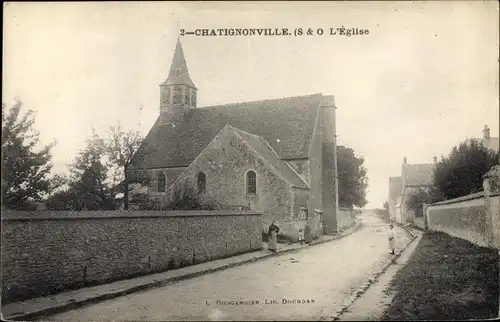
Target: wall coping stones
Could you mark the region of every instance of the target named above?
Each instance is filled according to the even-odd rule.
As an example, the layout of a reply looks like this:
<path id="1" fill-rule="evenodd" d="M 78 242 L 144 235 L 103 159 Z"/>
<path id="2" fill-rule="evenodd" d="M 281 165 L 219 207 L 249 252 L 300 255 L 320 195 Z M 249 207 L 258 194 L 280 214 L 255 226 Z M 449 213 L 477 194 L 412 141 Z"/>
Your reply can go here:
<path id="1" fill-rule="evenodd" d="M 218 216 L 261 216 L 261 213 L 251 210 L 233 210 L 229 211 L 225 210 L 208 211 L 198 210 L 180 210 L 158 211 L 138 211 L 134 210 L 130 211 L 123 210 L 113 211 L 52 211 L 48 210 L 36 211 L 24 211 L 2 210 L 2 214 L 1 221 L 22 221 L 45 220 L 70 220 L 93 219 L 105 219 L 128 218 L 147 218 L 170 217 L 189 217 Z"/>
<path id="2" fill-rule="evenodd" d="M 464 196 L 452 199 L 442 201 L 429 205 L 430 207 L 433 206 L 442 205 L 460 202 L 470 200 L 483 198 L 484 196 L 484 191 L 479 191 L 481 192 L 471 194 Z M 491 196 L 489 197 L 495 196 L 500 194 L 500 193 L 493 193 L 489 195 Z"/>

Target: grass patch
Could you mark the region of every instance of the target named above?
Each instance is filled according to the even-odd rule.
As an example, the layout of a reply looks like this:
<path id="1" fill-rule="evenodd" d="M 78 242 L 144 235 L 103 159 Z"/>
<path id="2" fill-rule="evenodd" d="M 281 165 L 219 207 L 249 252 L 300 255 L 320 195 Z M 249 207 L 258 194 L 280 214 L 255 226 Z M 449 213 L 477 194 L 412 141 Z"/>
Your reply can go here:
<path id="1" fill-rule="evenodd" d="M 390 306 L 383 315 L 382 320 L 456 320 L 497 318 L 499 306 L 499 258 L 497 250 L 476 246 L 462 239 L 453 237 L 439 232 L 426 232 L 406 266 L 399 271 L 391 283 L 390 288 L 397 292 Z"/>

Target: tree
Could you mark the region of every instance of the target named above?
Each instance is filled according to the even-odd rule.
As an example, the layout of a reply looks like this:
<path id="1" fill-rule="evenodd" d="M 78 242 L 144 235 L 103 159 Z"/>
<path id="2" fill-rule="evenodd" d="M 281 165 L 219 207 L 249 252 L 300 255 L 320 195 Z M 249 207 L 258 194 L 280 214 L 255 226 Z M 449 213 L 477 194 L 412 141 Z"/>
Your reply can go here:
<path id="1" fill-rule="evenodd" d="M 422 215 L 422 204 L 430 204 L 436 201 L 430 188 L 419 187 L 417 190 L 410 192 L 408 197 L 405 202 L 405 206 L 409 209 L 416 211 L 416 215 Z"/>
<path id="2" fill-rule="evenodd" d="M 386 200 L 383 204 L 383 208 L 387 210 L 389 210 L 389 204 Z"/>
<path id="3" fill-rule="evenodd" d="M 367 204 L 366 195 L 366 191 L 368 184 L 367 171 L 364 167 L 364 157 L 357 157 L 352 149 L 339 145 L 337 148 L 337 164 L 339 193 L 339 205 L 343 207 L 351 207 L 354 205 L 361 208 Z"/>
<path id="4" fill-rule="evenodd" d="M 67 189 L 55 192 L 47 198 L 46 203 L 47 209 L 52 210 L 77 210 L 78 206 L 77 200 L 78 200 L 77 190 L 69 188 L 71 189 Z"/>
<path id="5" fill-rule="evenodd" d="M 111 210 L 116 208 L 113 192 L 111 188 L 111 184 L 108 178 L 109 166 L 106 162 L 106 147 L 103 139 L 101 138 L 93 131 L 92 137 L 88 139 L 84 148 L 79 152 L 74 161 L 70 166 L 70 176 L 67 180 L 68 189 L 57 192 L 50 196 L 47 201 L 47 208 L 55 210 Z"/>
<path id="6" fill-rule="evenodd" d="M 120 124 L 109 127 L 109 136 L 105 142 L 105 150 L 110 162 L 112 163 L 115 168 L 115 182 L 118 182 L 117 186 L 120 192 L 124 193 L 124 208 L 128 210 L 129 196 L 129 186 L 132 181 L 127 175 L 127 170 L 135 154 L 141 145 L 143 138 L 138 131 L 123 131 Z"/>
<path id="7" fill-rule="evenodd" d="M 52 167 L 51 160 L 51 150 L 54 146 L 55 142 L 44 146 L 38 151 L 34 150 L 39 143 L 39 133 L 33 127 L 35 120 L 35 114 L 32 110 L 28 110 L 24 115 L 21 115 L 22 102 L 18 101 L 7 111 L 6 105 L 2 103 L 2 205 L 7 208 L 16 209 L 28 209 L 31 203 L 37 201 L 41 201 L 45 195 L 51 191 L 51 186 L 48 177 Z"/>
<path id="8" fill-rule="evenodd" d="M 107 209 L 115 209 L 114 200 L 114 196 L 111 189 L 111 184 L 108 180 L 109 165 L 105 163 L 106 151 L 106 145 L 104 139 L 101 138 L 93 131 L 92 137 L 87 142 L 86 147 L 80 151 L 70 169 L 70 172 L 72 177 L 70 186 L 77 194 L 77 211 L 84 208 L 90 210 Z"/>
<path id="9" fill-rule="evenodd" d="M 483 190 L 483 175 L 488 172 L 491 167 L 499 163 L 499 154 L 489 149 L 480 143 L 474 140 L 469 140 L 461 143 L 453 148 L 451 152 L 447 157 L 443 157 L 436 165 L 434 172 L 434 184 L 435 190 L 434 194 L 442 199 L 451 199 L 478 192 Z"/>

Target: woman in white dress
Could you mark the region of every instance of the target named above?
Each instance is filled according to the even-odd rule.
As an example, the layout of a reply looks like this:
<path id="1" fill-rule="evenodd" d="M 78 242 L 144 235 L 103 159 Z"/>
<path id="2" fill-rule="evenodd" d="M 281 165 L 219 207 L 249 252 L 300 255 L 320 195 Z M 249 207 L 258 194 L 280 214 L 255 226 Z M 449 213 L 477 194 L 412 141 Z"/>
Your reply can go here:
<path id="1" fill-rule="evenodd" d="M 391 254 L 395 255 L 396 239 L 396 235 L 394 230 L 393 229 L 393 224 L 390 224 L 388 233 L 389 247 L 390 251 L 391 249 Z"/>

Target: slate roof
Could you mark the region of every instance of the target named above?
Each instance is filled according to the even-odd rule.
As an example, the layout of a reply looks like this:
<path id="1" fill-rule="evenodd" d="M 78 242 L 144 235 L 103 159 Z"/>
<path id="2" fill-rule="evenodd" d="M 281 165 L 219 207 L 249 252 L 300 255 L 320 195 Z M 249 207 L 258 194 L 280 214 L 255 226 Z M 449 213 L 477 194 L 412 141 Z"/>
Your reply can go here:
<path id="1" fill-rule="evenodd" d="M 185 115 L 183 121 L 174 127 L 170 124 L 160 124 L 157 119 L 138 152 L 134 157 L 133 164 L 146 168 L 187 167 L 222 129 L 227 124 L 246 132 L 260 136 L 271 145 L 274 150 L 282 159 L 307 158 L 316 118 L 323 94 L 313 94 L 311 95 L 230 104 L 191 109 Z"/>
<path id="2" fill-rule="evenodd" d="M 180 44 L 180 39 L 178 39 L 175 50 L 171 66 L 168 77 L 161 85 L 187 85 L 196 89 L 194 84 L 190 77 L 188 70 L 181 43 Z"/>
<path id="3" fill-rule="evenodd" d="M 403 172 L 402 174 L 405 178 L 405 186 L 429 186 L 433 184 L 434 164 L 407 164 L 403 166 Z"/>
<path id="4" fill-rule="evenodd" d="M 389 200 L 394 202 L 394 204 L 397 200 L 397 198 L 401 195 L 402 189 L 402 177 L 390 177 L 389 180 Z"/>
<path id="5" fill-rule="evenodd" d="M 248 144 L 253 150 L 260 155 L 269 162 L 279 175 L 287 182 L 296 187 L 309 189 L 309 186 L 307 183 L 287 162 L 282 160 L 269 144 L 269 143 L 262 138 L 262 137 L 245 132 L 233 127 L 232 127 L 242 138 L 244 142 Z"/>

